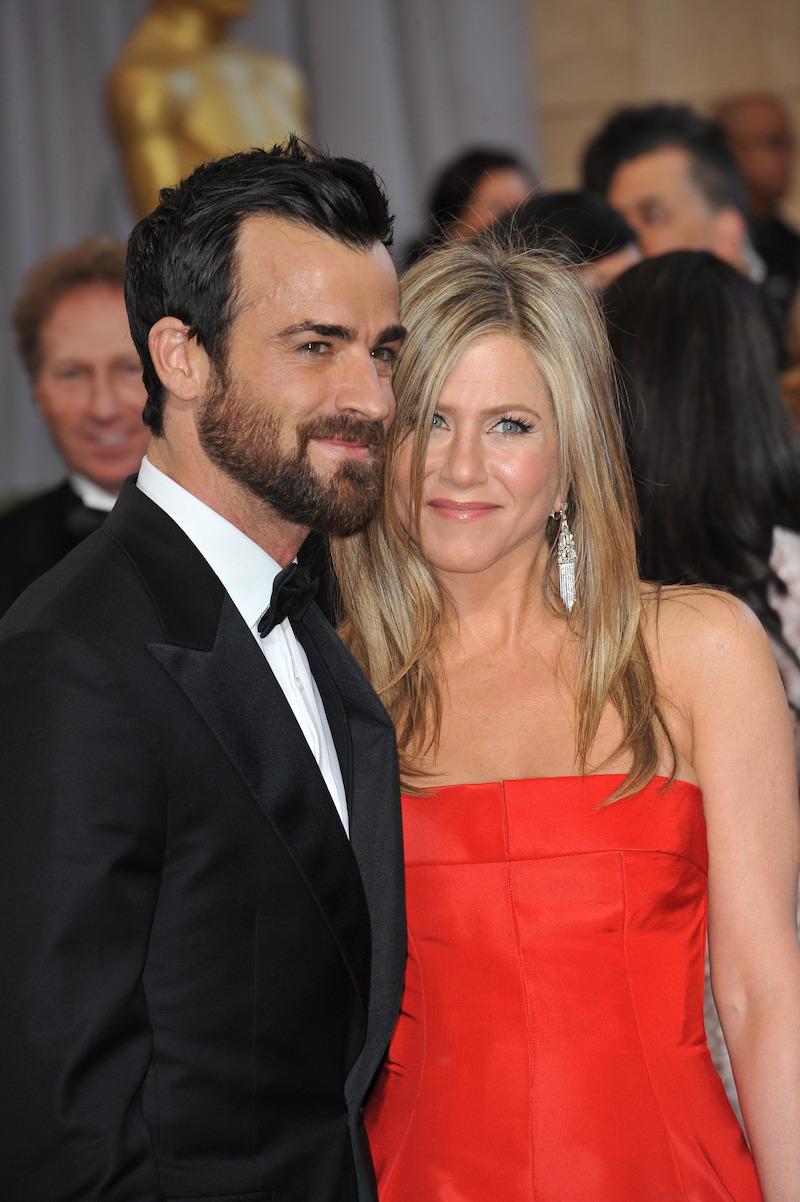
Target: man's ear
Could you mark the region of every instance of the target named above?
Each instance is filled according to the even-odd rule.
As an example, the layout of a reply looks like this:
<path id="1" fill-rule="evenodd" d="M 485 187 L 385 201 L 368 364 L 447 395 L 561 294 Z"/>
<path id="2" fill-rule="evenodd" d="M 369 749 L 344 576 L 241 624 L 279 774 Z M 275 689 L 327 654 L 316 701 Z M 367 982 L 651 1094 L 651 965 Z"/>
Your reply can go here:
<path id="1" fill-rule="evenodd" d="M 717 256 L 746 274 L 748 266 L 744 249 L 746 229 L 746 220 L 738 208 L 726 207 L 719 210 L 714 216 L 714 245 L 710 248 Z"/>
<path id="2" fill-rule="evenodd" d="M 205 395 L 210 368 L 210 364 L 206 350 L 194 339 L 189 336 L 188 327 L 178 319 L 171 316 L 164 316 L 154 324 L 148 335 L 148 347 L 156 373 L 167 391 L 179 400 L 192 401 Z"/>

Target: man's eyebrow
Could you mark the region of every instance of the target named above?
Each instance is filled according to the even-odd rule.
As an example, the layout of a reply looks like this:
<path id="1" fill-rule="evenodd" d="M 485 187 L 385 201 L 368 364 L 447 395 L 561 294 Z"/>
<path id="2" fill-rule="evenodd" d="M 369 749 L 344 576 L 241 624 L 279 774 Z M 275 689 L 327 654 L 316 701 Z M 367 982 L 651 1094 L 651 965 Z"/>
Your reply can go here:
<path id="1" fill-rule="evenodd" d="M 398 341 L 402 342 L 405 338 L 407 333 L 406 328 L 399 323 L 389 327 L 380 333 L 375 341 L 376 345 Z"/>
<path id="2" fill-rule="evenodd" d="M 279 337 L 289 337 L 309 333 L 346 342 L 353 342 L 356 337 L 355 331 L 349 327 L 329 324 L 312 320 L 308 320 L 294 324 L 279 332 Z M 406 328 L 400 324 L 395 324 L 380 332 L 373 342 L 375 346 L 397 341 L 403 341 L 406 336 Z"/>
<path id="3" fill-rule="evenodd" d="M 291 326 L 279 332 L 279 337 L 285 337 L 305 333 L 314 333 L 325 337 L 334 338 L 344 341 L 354 341 L 355 333 L 351 328 L 338 325 L 333 325 L 311 320 L 307 320 Z"/>

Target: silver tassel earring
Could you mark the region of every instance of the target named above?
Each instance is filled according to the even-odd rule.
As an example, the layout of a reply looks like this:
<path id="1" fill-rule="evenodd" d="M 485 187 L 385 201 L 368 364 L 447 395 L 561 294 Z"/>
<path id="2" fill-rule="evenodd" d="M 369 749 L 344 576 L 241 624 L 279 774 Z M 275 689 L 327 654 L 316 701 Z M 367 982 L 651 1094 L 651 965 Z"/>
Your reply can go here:
<path id="1" fill-rule="evenodd" d="M 554 511 L 552 517 L 560 517 L 560 524 L 557 542 L 557 557 L 559 576 L 559 593 L 567 611 L 570 614 L 575 600 L 575 565 L 577 557 L 573 536 L 569 528 L 564 507 L 558 515 Z"/>

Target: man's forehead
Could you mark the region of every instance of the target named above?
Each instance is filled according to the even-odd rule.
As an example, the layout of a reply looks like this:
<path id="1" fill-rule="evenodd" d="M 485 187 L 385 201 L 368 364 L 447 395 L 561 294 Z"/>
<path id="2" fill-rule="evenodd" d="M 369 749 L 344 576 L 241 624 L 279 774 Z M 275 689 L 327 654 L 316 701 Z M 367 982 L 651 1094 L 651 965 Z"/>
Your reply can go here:
<path id="1" fill-rule="evenodd" d="M 278 215 L 257 214 L 244 218 L 238 233 L 236 245 L 237 256 L 240 262 L 246 264 L 248 257 L 254 255 L 278 259 L 312 257 L 319 254 L 365 255 L 371 252 L 373 247 L 362 247 L 345 242 L 307 223 Z"/>
<path id="2" fill-rule="evenodd" d="M 123 285 L 100 279 L 80 281 L 58 292 L 48 307 L 42 320 L 42 325 L 56 313 L 60 314 L 96 302 L 104 305 L 119 303 L 124 307 L 125 302 Z"/>
<path id="3" fill-rule="evenodd" d="M 620 165 L 632 167 L 642 178 L 649 176 L 655 179 L 680 178 L 684 177 L 688 174 L 691 164 L 691 157 L 685 148 L 677 145 L 663 145 L 655 148 L 625 161 Z"/>
<path id="4" fill-rule="evenodd" d="M 749 134 L 753 128 L 760 130 L 764 126 L 788 128 L 790 124 L 788 111 L 781 105 L 775 101 L 764 97 L 751 100 L 743 104 L 732 112 L 729 122 L 732 132 L 736 135 Z"/>
<path id="5" fill-rule="evenodd" d="M 642 155 L 623 161 L 618 167 L 612 180 L 610 193 L 625 191 L 631 204 L 642 200 L 653 199 L 668 192 L 692 192 L 701 203 L 704 198 L 693 172 L 694 161 L 688 150 L 681 146 L 670 145 L 657 148 Z"/>
<path id="6" fill-rule="evenodd" d="M 385 324 L 396 318 L 398 299 L 396 273 L 389 254 L 380 241 L 367 248 L 354 247 L 302 223 L 278 217 L 257 215 L 242 223 L 237 250 L 236 313 L 240 314 L 253 309 L 268 311 L 281 326 L 312 320 L 358 327 Z"/>
<path id="7" fill-rule="evenodd" d="M 50 345 L 54 340 L 77 336 L 82 337 L 98 328 L 104 332 L 121 326 L 129 333 L 123 288 L 101 280 L 83 282 L 63 292 L 57 297 L 44 315 L 38 327 L 38 336 L 42 349 Z"/>
<path id="8" fill-rule="evenodd" d="M 261 294 L 266 276 L 273 284 L 301 277 L 307 284 L 316 279 L 320 281 L 343 268 L 357 273 L 382 260 L 394 272 L 389 254 L 378 240 L 369 248 L 351 245 L 304 223 L 277 216 L 257 215 L 245 219 L 240 228 L 236 249 L 238 284 L 243 293 Z"/>

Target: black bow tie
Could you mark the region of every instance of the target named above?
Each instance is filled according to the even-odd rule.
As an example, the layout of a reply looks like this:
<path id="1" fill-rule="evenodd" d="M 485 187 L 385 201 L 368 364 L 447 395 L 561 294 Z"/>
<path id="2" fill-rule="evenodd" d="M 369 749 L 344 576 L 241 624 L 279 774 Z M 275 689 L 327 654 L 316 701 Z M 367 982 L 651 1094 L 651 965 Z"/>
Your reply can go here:
<path id="1" fill-rule="evenodd" d="M 81 541 L 100 527 L 108 516 L 108 512 L 92 509 L 85 505 L 78 499 L 65 515 L 65 524 L 67 532 L 76 542 Z"/>
<path id="2" fill-rule="evenodd" d="M 276 626 L 286 618 L 297 621 L 303 618 L 317 591 L 319 583 L 318 579 L 309 579 L 304 568 L 300 564 L 293 562 L 279 572 L 275 578 L 271 600 L 269 606 L 259 621 L 258 626 L 259 635 L 263 638 Z"/>

